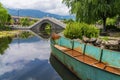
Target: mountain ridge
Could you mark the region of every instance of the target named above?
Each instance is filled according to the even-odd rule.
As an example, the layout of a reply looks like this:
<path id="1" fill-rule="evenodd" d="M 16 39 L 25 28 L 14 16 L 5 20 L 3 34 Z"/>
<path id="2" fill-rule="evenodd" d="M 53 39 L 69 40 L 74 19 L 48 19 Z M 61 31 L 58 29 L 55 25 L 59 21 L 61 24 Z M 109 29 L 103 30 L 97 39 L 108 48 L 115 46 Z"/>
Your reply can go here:
<path id="1" fill-rule="evenodd" d="M 74 16 L 70 15 L 65 16 L 54 14 L 49 13 L 38 10 L 28 9 L 18 9 L 20 10 L 14 9 L 8 9 L 9 14 L 11 14 L 13 16 L 24 16 L 22 17 L 26 16 L 36 18 L 50 17 L 52 17 L 58 19 L 74 19 Z"/>

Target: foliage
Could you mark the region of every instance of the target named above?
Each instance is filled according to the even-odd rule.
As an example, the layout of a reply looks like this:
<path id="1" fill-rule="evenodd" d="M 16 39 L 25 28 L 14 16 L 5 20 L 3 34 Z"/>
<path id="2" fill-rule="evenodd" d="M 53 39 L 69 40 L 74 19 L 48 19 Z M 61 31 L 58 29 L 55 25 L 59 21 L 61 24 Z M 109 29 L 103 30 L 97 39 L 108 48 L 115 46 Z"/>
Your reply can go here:
<path id="1" fill-rule="evenodd" d="M 7 26 L 5 24 L 9 23 L 11 19 L 11 15 L 9 14 L 8 14 L 7 10 L 3 7 L 1 3 L 0 4 L 0 30 L 9 30 L 11 29 Z"/>
<path id="2" fill-rule="evenodd" d="M 108 31 L 120 32 L 120 28 L 114 25 L 107 25 L 106 28 Z"/>
<path id="3" fill-rule="evenodd" d="M 23 26 L 28 26 L 33 25 L 36 21 L 37 20 L 32 20 L 28 17 L 25 17 L 20 19 L 20 24 Z"/>
<path id="4" fill-rule="evenodd" d="M 67 24 L 68 23 L 74 22 L 74 20 L 72 19 L 63 19 L 63 22 Z"/>
<path id="5" fill-rule="evenodd" d="M 29 22 L 29 26 L 34 24 L 35 22 L 36 21 L 32 20 Z"/>
<path id="6" fill-rule="evenodd" d="M 50 24 L 46 24 L 45 28 L 45 32 L 48 34 L 52 33 L 51 32 L 51 25 Z"/>
<path id="7" fill-rule="evenodd" d="M 109 39 L 106 35 L 105 37 L 101 37 L 102 40 L 104 41 L 108 41 Z"/>
<path id="8" fill-rule="evenodd" d="M 10 14 L 8 14 L 7 22 L 10 22 L 11 18 L 12 19 Z"/>
<path id="9" fill-rule="evenodd" d="M 14 19 L 10 19 L 10 21 L 9 21 L 12 26 L 15 22 Z"/>
<path id="10" fill-rule="evenodd" d="M 67 24 L 66 29 L 64 31 L 64 35 L 69 38 L 74 39 L 78 38 L 82 39 L 82 36 L 85 36 L 90 38 L 94 37 L 98 37 L 99 35 L 99 31 L 94 25 L 90 25 L 83 23 L 73 22 L 75 23 L 71 23 Z"/>
<path id="11" fill-rule="evenodd" d="M 83 34 L 81 34 L 89 38 L 96 37 L 100 36 L 99 35 L 99 30 L 93 25 L 88 25 L 86 24 L 85 28 L 84 25 L 82 28 Z"/>
<path id="12" fill-rule="evenodd" d="M 33 22 L 37 22 L 39 19 L 32 19 Z"/>
<path id="13" fill-rule="evenodd" d="M 107 18 L 106 25 L 106 30 L 109 30 L 120 31 L 120 28 L 117 27 L 117 22 L 118 16 L 117 16 L 113 18 Z"/>
<path id="14" fill-rule="evenodd" d="M 106 23 L 106 25 L 114 25 L 115 26 L 117 22 L 118 16 L 111 18 L 107 18 Z M 100 25 L 104 23 L 103 22 L 102 20 L 98 20 L 96 23 Z"/>
<path id="15" fill-rule="evenodd" d="M 70 9 L 70 11 L 71 13 L 76 15 L 76 20 L 81 22 L 85 21 L 83 22 L 92 23 L 93 23 L 101 19 L 102 21 L 103 19 L 104 32 L 106 29 L 106 19 L 109 17 L 113 17 L 117 15 L 120 15 L 120 9 L 119 11 L 120 5 L 120 0 L 63 0 L 63 4 L 64 2 Z"/>
<path id="16" fill-rule="evenodd" d="M 12 41 L 12 38 L 8 37 L 3 37 L 5 38 L 0 38 L 0 54 L 3 54 L 4 52 L 9 46 L 8 43 L 9 45 Z"/>
<path id="17" fill-rule="evenodd" d="M 118 20 L 118 16 L 111 18 L 107 18 L 106 23 L 106 30 L 108 31 L 112 31 L 110 30 L 114 31 L 112 30 L 116 31 L 120 31 L 120 29 L 117 24 L 119 23 Z M 98 24 L 100 25 L 104 23 L 103 22 L 102 20 L 98 20 L 97 23 Z"/>
<path id="18" fill-rule="evenodd" d="M 71 23 L 67 24 L 66 29 L 64 31 L 64 35 L 68 38 L 73 39 L 78 38 L 82 38 L 82 34 L 80 33 L 82 33 L 81 28 L 79 25 L 81 24 L 76 22 L 75 23 Z"/>
<path id="19" fill-rule="evenodd" d="M 117 21 L 117 19 L 115 18 L 107 18 L 106 24 L 109 25 L 114 25 L 114 27 Z"/>
<path id="20" fill-rule="evenodd" d="M 20 38 L 25 39 L 26 39 L 30 37 L 34 35 L 30 33 L 31 32 L 25 31 L 23 32 L 19 35 Z"/>
<path id="21" fill-rule="evenodd" d="M 5 31 L 13 30 L 8 26 L 0 26 L 0 31 L 7 30 Z"/>
<path id="22" fill-rule="evenodd" d="M 21 18 L 20 20 L 20 24 L 23 26 L 29 26 L 29 22 L 30 22 L 29 18 L 25 17 L 26 18 Z"/>
<path id="23" fill-rule="evenodd" d="M 20 31 L 16 31 L 18 30 L 14 31 L 0 31 L 0 38 L 3 37 L 14 37 L 15 35 L 20 33 Z"/>
<path id="24" fill-rule="evenodd" d="M 96 23 L 99 25 L 102 25 L 103 23 L 103 21 L 102 20 L 98 20 Z"/>
<path id="25" fill-rule="evenodd" d="M 1 3 L 0 4 L 0 29 L 3 25 L 4 26 L 8 19 L 8 15 L 9 17 L 7 10 L 3 7 Z"/>

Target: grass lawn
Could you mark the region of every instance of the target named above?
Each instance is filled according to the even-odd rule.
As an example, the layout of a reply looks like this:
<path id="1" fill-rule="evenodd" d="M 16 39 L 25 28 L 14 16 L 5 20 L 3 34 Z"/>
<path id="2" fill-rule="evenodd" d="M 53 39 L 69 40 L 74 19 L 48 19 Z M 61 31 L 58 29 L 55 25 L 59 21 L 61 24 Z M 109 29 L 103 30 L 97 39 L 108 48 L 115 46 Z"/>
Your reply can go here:
<path id="1" fill-rule="evenodd" d="M 13 37 L 21 32 L 22 31 L 16 30 L 12 31 L 0 31 L 0 38 L 5 37 Z"/>

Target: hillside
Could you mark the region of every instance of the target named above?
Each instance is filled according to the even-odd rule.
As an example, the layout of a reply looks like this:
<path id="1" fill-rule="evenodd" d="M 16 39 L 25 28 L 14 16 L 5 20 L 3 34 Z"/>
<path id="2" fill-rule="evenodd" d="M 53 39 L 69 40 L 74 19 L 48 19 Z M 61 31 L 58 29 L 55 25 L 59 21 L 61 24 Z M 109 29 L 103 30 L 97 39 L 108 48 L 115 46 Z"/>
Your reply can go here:
<path id="1" fill-rule="evenodd" d="M 43 12 L 38 10 L 26 9 L 19 9 L 21 10 L 13 9 L 8 9 L 8 11 L 11 15 L 15 16 L 19 16 L 17 15 L 22 16 L 27 16 L 35 18 L 40 18 L 48 16 L 49 17 L 53 17 L 59 19 L 74 19 L 74 16 L 69 15 L 67 16 L 63 16 L 49 13 Z"/>

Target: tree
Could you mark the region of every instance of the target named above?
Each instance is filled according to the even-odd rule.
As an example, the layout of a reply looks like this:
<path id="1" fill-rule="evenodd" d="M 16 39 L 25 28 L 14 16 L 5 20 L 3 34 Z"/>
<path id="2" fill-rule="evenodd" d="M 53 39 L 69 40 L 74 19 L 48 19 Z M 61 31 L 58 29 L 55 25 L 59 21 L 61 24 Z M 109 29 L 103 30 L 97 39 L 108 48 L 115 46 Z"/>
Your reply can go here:
<path id="1" fill-rule="evenodd" d="M 11 18 L 9 22 L 10 22 L 10 25 L 14 25 L 15 22 L 14 19 Z"/>
<path id="2" fill-rule="evenodd" d="M 20 21 L 21 25 L 24 26 L 30 26 L 30 18 L 28 17 L 23 17 L 25 18 L 21 18 Z"/>
<path id="3" fill-rule="evenodd" d="M 94 23 L 99 20 L 102 19 L 103 21 L 103 31 L 106 31 L 106 20 L 109 16 L 109 18 L 113 17 L 117 15 L 120 15 L 120 9 L 119 11 L 120 5 L 120 0 L 63 0 L 63 4 L 64 2 L 70 9 L 71 14 L 75 14 L 76 16 L 76 20 L 81 22 L 85 21 L 84 22 L 90 23 Z"/>
<path id="4" fill-rule="evenodd" d="M 8 19 L 8 14 L 7 10 L 3 7 L 1 3 L 0 4 L 0 26 L 4 26 Z"/>
<path id="5" fill-rule="evenodd" d="M 8 21 L 9 23 L 12 18 L 10 14 L 8 14 L 7 22 Z"/>
<path id="6" fill-rule="evenodd" d="M 74 22 L 74 20 L 72 19 L 63 19 L 63 22 L 67 24 L 68 23 Z"/>

